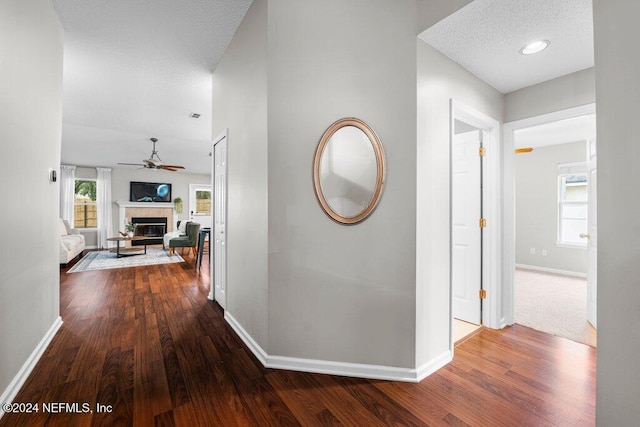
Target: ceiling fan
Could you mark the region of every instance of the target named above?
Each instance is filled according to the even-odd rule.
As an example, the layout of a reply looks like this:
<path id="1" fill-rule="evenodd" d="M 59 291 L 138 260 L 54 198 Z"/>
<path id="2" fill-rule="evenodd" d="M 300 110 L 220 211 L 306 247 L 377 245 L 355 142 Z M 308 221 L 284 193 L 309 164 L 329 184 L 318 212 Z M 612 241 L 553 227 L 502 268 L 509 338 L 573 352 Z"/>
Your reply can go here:
<path id="1" fill-rule="evenodd" d="M 160 159 L 156 150 L 156 146 L 157 138 L 150 138 L 153 144 L 153 148 L 152 153 L 149 159 L 143 160 L 143 164 L 125 163 L 117 163 L 120 165 L 127 165 L 142 166 L 143 168 L 157 170 L 161 169 L 171 171 L 176 171 L 179 169 L 185 169 L 185 166 L 175 165 L 170 165 L 166 164 Z"/>

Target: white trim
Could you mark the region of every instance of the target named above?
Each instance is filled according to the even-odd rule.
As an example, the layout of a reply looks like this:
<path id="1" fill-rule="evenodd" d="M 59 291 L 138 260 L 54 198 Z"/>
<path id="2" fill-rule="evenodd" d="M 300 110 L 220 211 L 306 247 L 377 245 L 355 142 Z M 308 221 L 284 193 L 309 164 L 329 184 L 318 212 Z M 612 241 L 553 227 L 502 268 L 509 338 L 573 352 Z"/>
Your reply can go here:
<path id="1" fill-rule="evenodd" d="M 54 321 L 52 325 L 46 333 L 8 386 L 0 396 L 0 403 L 11 403 L 18 393 L 42 355 L 61 326 L 63 322 L 59 315 Z M 0 419 L 4 415 L 4 411 L 0 406 Z"/>
<path id="2" fill-rule="evenodd" d="M 515 266 L 517 268 L 529 270 L 538 271 L 575 277 L 586 278 L 587 274 L 586 273 L 576 272 L 558 269 L 544 267 L 536 266 L 521 264 L 516 263 Z"/>
<path id="3" fill-rule="evenodd" d="M 510 325 L 514 323 L 513 304 L 513 282 L 516 263 L 515 258 L 515 186 L 514 159 L 514 131 L 520 129 L 596 113 L 596 103 L 592 103 L 584 105 L 503 124 L 503 217 L 502 229 L 503 233 L 502 247 L 503 251 L 502 268 L 502 304 L 505 308 L 503 313 L 505 325 Z"/>
<path id="4" fill-rule="evenodd" d="M 267 360 L 269 356 L 262 348 L 230 313 L 229 311 L 224 311 L 224 318 L 231 327 L 247 346 L 259 361 L 265 366 L 267 365 Z"/>
<path id="5" fill-rule="evenodd" d="M 501 309 L 502 294 L 501 289 L 501 231 L 502 227 L 501 212 L 501 186 L 502 182 L 500 170 L 501 153 L 500 146 L 500 122 L 454 99 L 450 99 L 450 148 L 451 150 L 454 133 L 454 121 L 459 120 L 475 127 L 483 131 L 483 146 L 487 149 L 483 162 L 483 217 L 487 219 L 487 225 L 484 229 L 482 250 L 483 262 L 483 288 L 488 292 L 483 304 L 482 324 L 490 328 L 499 329 L 504 326 L 501 321 L 502 316 Z M 454 347 L 452 330 L 453 318 L 450 318 L 450 349 L 452 353 Z M 452 314 L 452 267 L 450 263 L 450 309 Z M 450 205 L 450 215 L 454 214 Z M 450 169 L 452 157 L 450 153 Z M 451 244 L 449 250 L 452 250 Z"/>
<path id="6" fill-rule="evenodd" d="M 210 291 L 208 297 L 209 300 L 215 300 L 215 287 L 214 283 L 215 275 L 215 269 L 214 252 L 212 248 L 215 230 L 215 214 L 212 208 L 211 218 L 212 216 L 212 224 L 211 229 L 209 257 L 210 257 L 210 270 L 209 274 L 210 278 Z M 211 179 L 210 184 L 212 201 L 214 200 L 215 182 L 214 184 L 215 176 L 215 145 L 227 138 L 227 150 L 228 148 L 228 128 L 226 128 L 218 134 L 212 141 L 211 162 Z M 226 173 L 228 178 L 228 152 L 227 155 L 227 168 Z M 224 300 L 224 306 L 226 307 L 228 301 Z M 225 288 L 228 292 L 228 281 Z M 228 215 L 225 220 L 228 222 Z M 227 196 L 227 204 L 228 202 L 228 193 Z M 228 181 L 227 183 L 227 189 L 228 187 Z M 225 299 L 226 297 L 226 291 L 225 293 Z M 228 203 L 227 206 L 227 211 L 228 209 Z"/>
<path id="7" fill-rule="evenodd" d="M 452 360 L 451 352 L 447 351 L 416 369 L 376 365 L 330 361 L 270 355 L 255 341 L 229 312 L 225 311 L 224 318 L 265 368 L 279 369 L 353 377 L 360 378 L 409 382 L 418 382 L 447 364 Z"/>

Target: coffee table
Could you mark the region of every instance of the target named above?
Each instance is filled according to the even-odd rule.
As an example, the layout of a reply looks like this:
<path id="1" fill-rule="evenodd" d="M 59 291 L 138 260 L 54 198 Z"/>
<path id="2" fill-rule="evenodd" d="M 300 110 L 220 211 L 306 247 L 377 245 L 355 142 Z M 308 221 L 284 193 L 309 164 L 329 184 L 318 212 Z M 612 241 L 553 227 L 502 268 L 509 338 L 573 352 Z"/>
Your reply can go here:
<path id="1" fill-rule="evenodd" d="M 141 255 L 147 253 L 147 243 L 146 245 L 147 238 L 143 236 L 139 236 L 127 237 L 120 236 L 116 237 L 107 238 L 107 241 L 116 241 L 116 258 L 126 257 L 127 256 Z M 121 247 L 119 242 L 125 242 L 128 241 L 142 241 L 143 249 L 130 247 L 131 248 Z M 144 252 L 141 251 L 144 250 Z"/>

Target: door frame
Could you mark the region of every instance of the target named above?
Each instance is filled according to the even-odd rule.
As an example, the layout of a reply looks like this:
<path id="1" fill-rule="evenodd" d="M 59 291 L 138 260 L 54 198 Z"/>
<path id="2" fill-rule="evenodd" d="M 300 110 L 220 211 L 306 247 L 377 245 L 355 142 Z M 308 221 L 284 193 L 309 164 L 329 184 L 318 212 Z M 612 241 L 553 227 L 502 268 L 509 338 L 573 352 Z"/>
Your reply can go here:
<path id="1" fill-rule="evenodd" d="M 497 328 L 499 324 L 498 316 L 500 312 L 500 276 L 501 214 L 500 203 L 501 187 L 500 164 L 501 160 L 500 149 L 500 122 L 495 119 L 468 106 L 463 103 L 452 98 L 450 104 L 449 176 L 451 176 L 453 157 L 452 151 L 455 132 L 455 120 L 459 120 L 475 127 L 483 131 L 483 145 L 487 151 L 483 161 L 482 173 L 483 187 L 482 191 L 483 217 L 487 219 L 487 224 L 483 231 L 482 248 L 482 287 L 488 292 L 483 304 L 481 319 L 483 325 L 493 328 Z M 453 269 L 450 261 L 449 281 L 450 285 L 449 293 L 450 311 L 450 349 L 453 355 L 454 348 L 453 335 Z M 452 184 L 449 180 L 450 224 L 453 224 L 452 209 Z M 453 237 L 453 228 L 450 226 L 450 243 Z M 451 243 L 449 249 L 451 260 L 453 248 Z"/>
<path id="2" fill-rule="evenodd" d="M 195 221 L 195 216 L 194 219 L 192 213 L 195 209 L 196 201 L 195 192 L 199 190 L 199 189 L 203 189 L 210 190 L 213 197 L 213 192 L 210 184 L 189 184 L 189 219 Z M 213 219 L 213 211 L 209 216 Z M 200 216 L 208 216 L 206 215 L 197 215 Z M 213 152 L 212 155 L 213 158 Z"/>
<path id="3" fill-rule="evenodd" d="M 514 121 L 503 124 L 503 239 L 502 243 L 503 251 L 502 275 L 503 279 L 503 301 L 504 310 L 503 317 L 500 322 L 500 328 L 514 324 L 514 293 L 515 257 L 515 176 L 514 165 L 515 161 L 514 144 L 514 132 L 519 129 L 525 128 L 596 113 L 596 103 L 590 103 L 584 105 Z"/>
<path id="4" fill-rule="evenodd" d="M 214 214 L 214 208 L 212 205 L 212 227 L 210 241 L 209 257 L 210 267 L 210 285 L 209 300 L 216 300 L 215 291 L 215 262 L 213 245 L 215 221 Z M 215 146 L 223 140 L 227 140 L 227 151 L 228 149 L 228 128 L 225 128 L 217 137 L 212 140 L 211 150 L 211 191 L 212 203 L 215 199 L 215 187 L 214 183 L 215 177 Z M 228 233 L 228 226 L 225 238 L 226 239 L 225 252 L 229 242 Z M 228 193 L 225 189 L 225 195 L 227 199 L 225 207 L 228 211 Z M 225 287 L 225 298 L 228 291 L 228 280 L 226 280 Z M 225 172 L 228 179 L 228 160 Z M 225 180 L 227 187 L 228 191 L 228 180 Z M 228 217 L 225 212 L 226 221 L 228 222 Z M 226 308 L 226 300 L 222 303 Z M 226 261 L 226 256 L 222 258 Z M 227 161 L 228 159 L 228 152 L 227 154 Z"/>

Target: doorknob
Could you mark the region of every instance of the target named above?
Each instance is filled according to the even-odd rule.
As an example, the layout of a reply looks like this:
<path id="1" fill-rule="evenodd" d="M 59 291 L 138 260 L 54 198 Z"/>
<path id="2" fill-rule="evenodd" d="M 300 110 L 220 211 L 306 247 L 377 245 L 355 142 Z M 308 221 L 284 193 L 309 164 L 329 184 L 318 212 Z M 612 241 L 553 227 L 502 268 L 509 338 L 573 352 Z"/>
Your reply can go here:
<path id="1" fill-rule="evenodd" d="M 580 233 L 579 236 L 581 238 L 590 238 L 590 234 L 588 233 Z"/>

